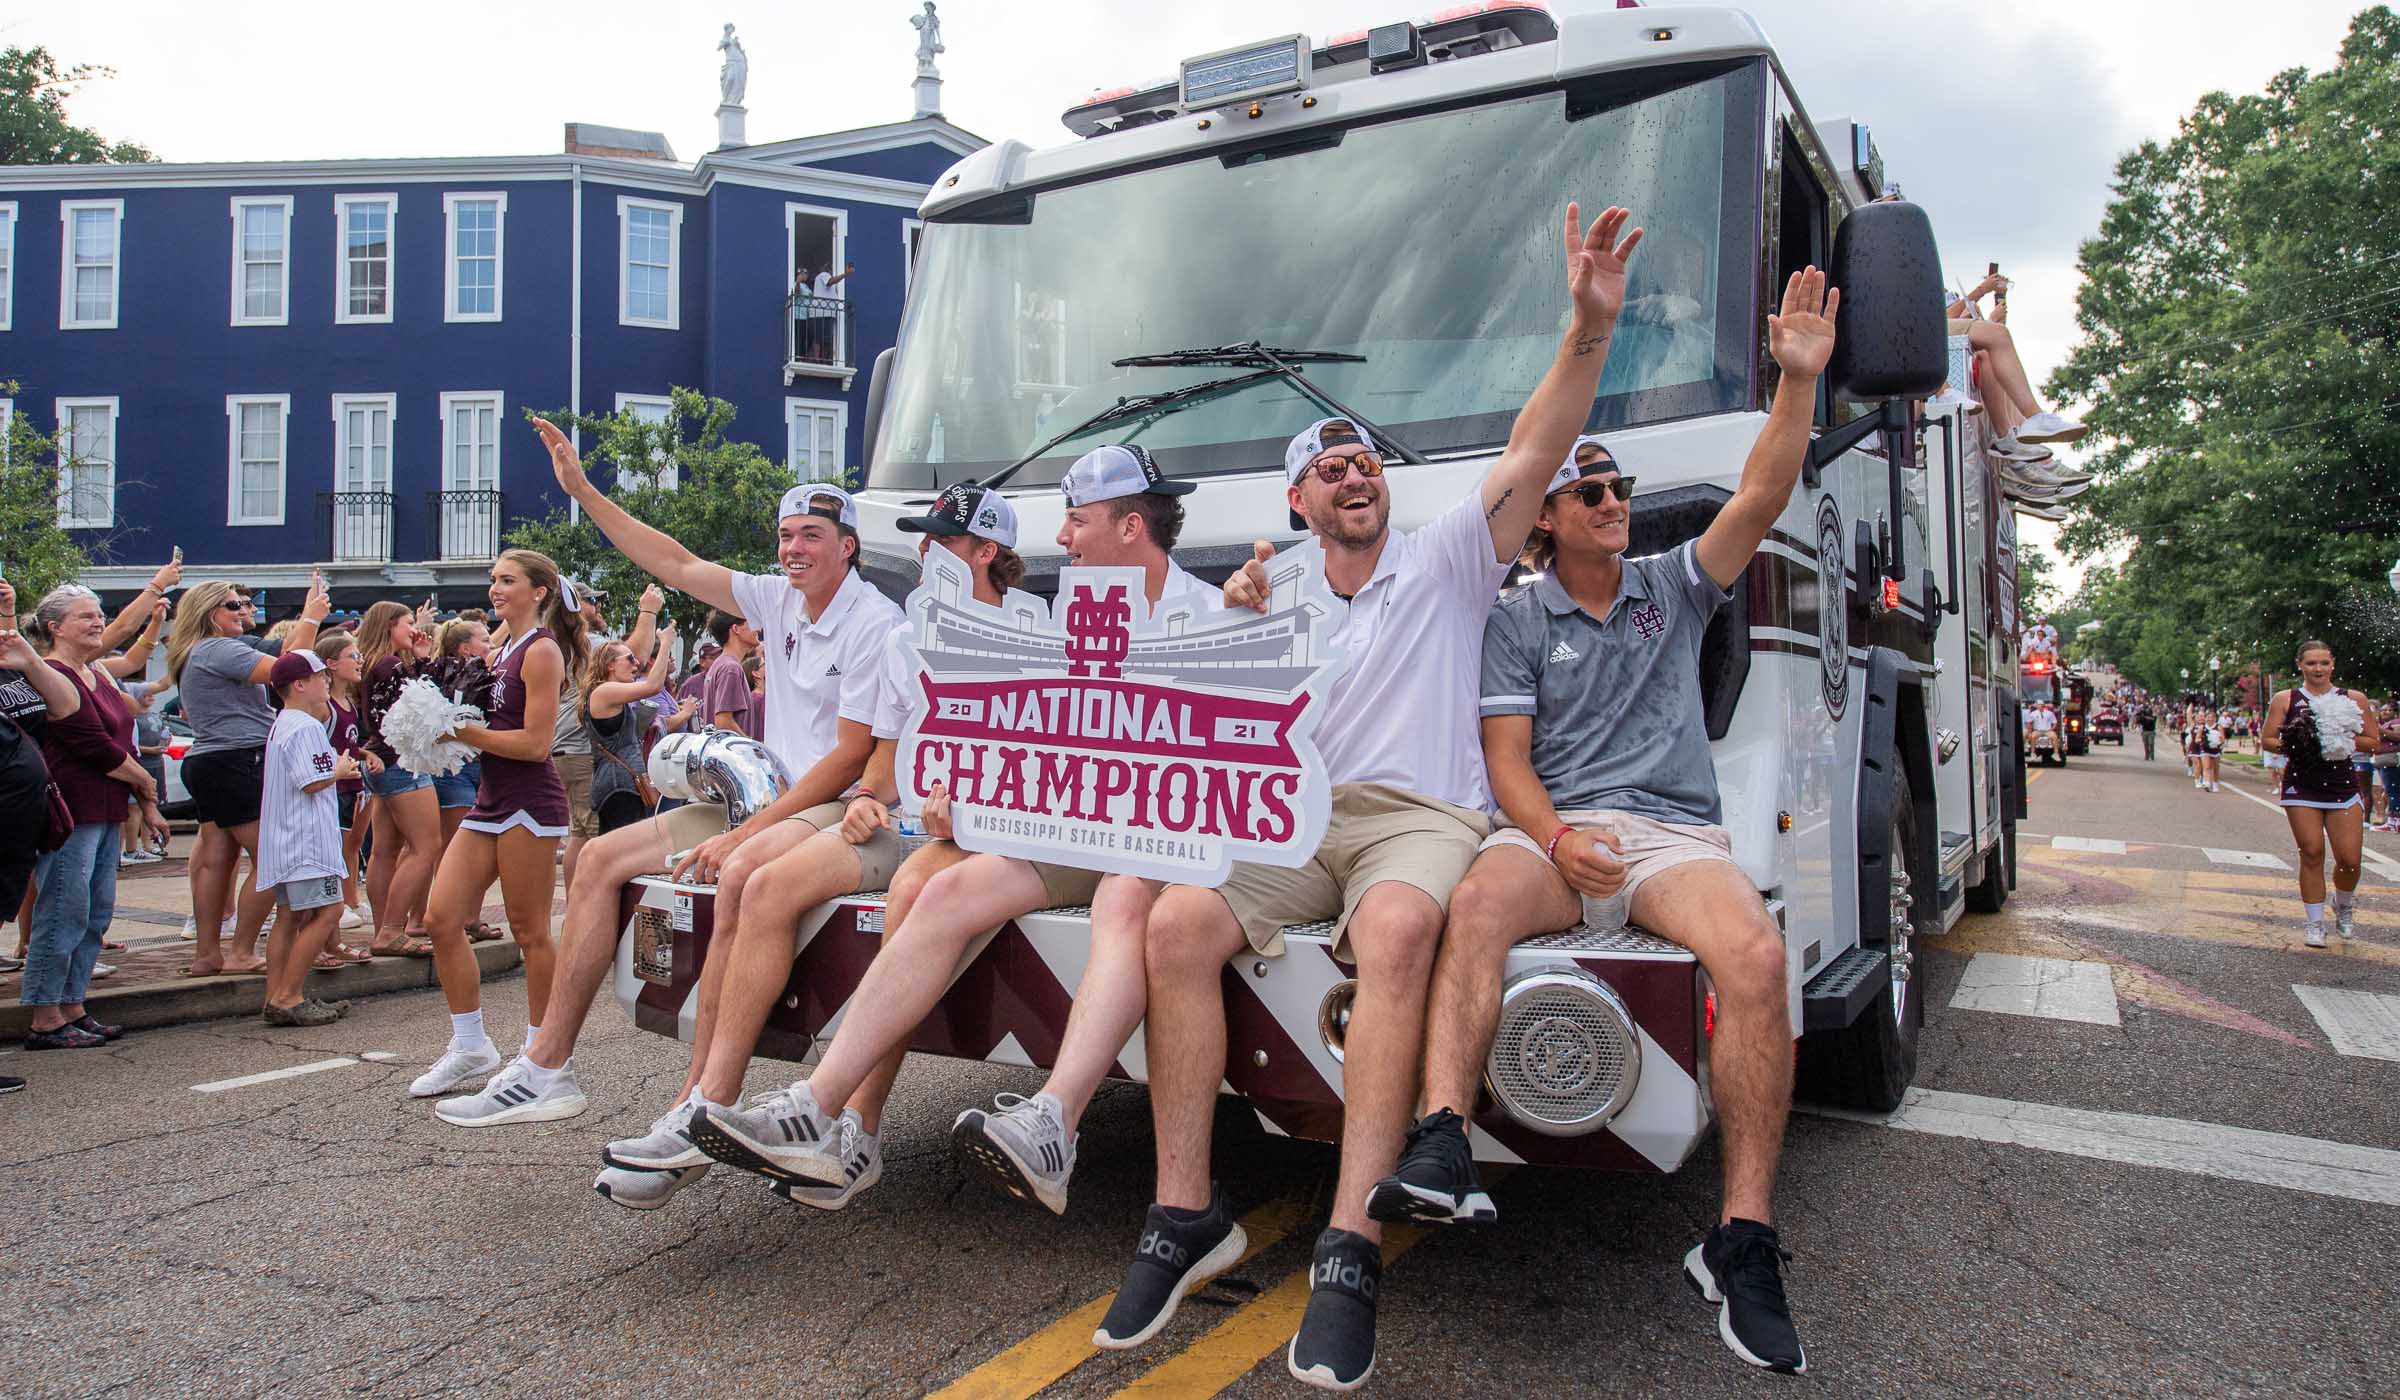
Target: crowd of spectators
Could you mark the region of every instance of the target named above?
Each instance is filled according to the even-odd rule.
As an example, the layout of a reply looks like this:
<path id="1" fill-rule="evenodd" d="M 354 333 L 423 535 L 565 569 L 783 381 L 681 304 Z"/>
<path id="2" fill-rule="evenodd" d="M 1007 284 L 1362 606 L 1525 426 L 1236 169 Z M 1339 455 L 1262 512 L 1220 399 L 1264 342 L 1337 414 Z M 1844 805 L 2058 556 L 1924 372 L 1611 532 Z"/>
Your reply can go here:
<path id="1" fill-rule="evenodd" d="M 186 862 L 193 913 L 181 933 L 194 944 L 184 975 L 263 974 L 262 1017 L 274 1024 L 318 1024 L 339 1017 L 347 1003 L 310 995 L 308 978 L 386 957 L 434 957 L 425 914 L 434 875 L 478 798 L 480 760 L 445 775 L 409 772 L 380 731 L 383 719 L 407 682 L 424 677 L 455 702 L 483 706 L 493 700 L 493 657 L 509 636 L 482 608 L 440 615 L 433 602 L 384 601 L 337 618 L 320 582 L 295 613 L 261 632 L 256 591 L 226 580 L 183 584 L 181 562 L 168 564 L 112 618 L 92 589 L 67 583 L 24 605 L 1 581 L 0 682 L 0 911 L 14 912 L 16 954 L 0 957 L 0 975 L 20 973 L 29 1051 L 102 1047 L 125 1032 L 92 1016 L 85 1000 L 126 945 L 111 936 L 119 872 L 169 860 L 169 753 L 180 745 L 180 779 L 197 831 Z M 604 593 L 560 579 L 584 629 L 589 662 L 564 677 L 548 759 L 567 789 L 566 866 L 586 839 L 641 819 L 660 802 L 646 778 L 646 750 L 664 733 L 700 722 L 757 736 L 764 727 L 757 636 L 741 619 L 713 615 L 687 670 L 679 670 L 674 627 L 657 625 L 663 596 L 645 589 L 632 631 L 619 641 L 603 630 Z M 478 916 L 463 931 L 474 942 L 502 936 Z M 0 1075 L 0 1093 L 24 1081 Z"/>

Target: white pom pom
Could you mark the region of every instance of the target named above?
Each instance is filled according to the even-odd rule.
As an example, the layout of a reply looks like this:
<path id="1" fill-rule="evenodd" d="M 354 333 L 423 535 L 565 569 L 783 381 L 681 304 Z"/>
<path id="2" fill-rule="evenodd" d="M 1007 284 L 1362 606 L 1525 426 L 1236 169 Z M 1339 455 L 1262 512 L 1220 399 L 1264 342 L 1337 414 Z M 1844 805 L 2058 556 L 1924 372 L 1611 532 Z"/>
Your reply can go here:
<path id="1" fill-rule="evenodd" d="M 381 723 L 382 734 L 403 767 L 428 776 L 445 776 L 456 772 L 477 755 L 475 750 L 464 744 L 442 738 L 462 725 L 480 722 L 485 717 L 477 707 L 452 703 L 430 680 L 420 677 L 406 682 Z"/>
<path id="2" fill-rule="evenodd" d="M 2309 696 L 2309 705 L 2319 741 L 2321 755 L 2328 762 L 2344 761 L 2352 756 L 2355 737 L 2363 731 L 2365 720 L 2360 708 L 2346 692 L 2337 689 L 2321 697 Z"/>

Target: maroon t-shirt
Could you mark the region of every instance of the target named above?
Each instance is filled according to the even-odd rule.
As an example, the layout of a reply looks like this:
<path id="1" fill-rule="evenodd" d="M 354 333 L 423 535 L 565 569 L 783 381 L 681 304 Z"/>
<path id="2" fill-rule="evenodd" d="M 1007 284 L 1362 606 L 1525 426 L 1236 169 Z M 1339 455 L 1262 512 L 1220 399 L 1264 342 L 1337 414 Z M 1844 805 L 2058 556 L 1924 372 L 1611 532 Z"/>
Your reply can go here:
<path id="1" fill-rule="evenodd" d="M 136 755 L 131 706 L 113 683 L 94 687 L 66 664 L 53 658 L 49 663 L 76 687 L 83 703 L 74 715 L 50 721 L 42 745 L 51 780 L 58 786 L 76 824 L 122 822 L 130 814 L 132 789 L 123 781 L 108 775 L 126 758 Z"/>
<path id="2" fill-rule="evenodd" d="M 398 764 L 397 755 L 382 737 L 381 722 L 408 680 L 420 674 L 424 663 L 394 654 L 380 658 L 369 668 L 361 687 L 361 702 L 357 717 L 361 745 L 388 766 Z"/>
<path id="3" fill-rule="evenodd" d="M 701 691 L 700 718 L 704 725 L 715 725 L 720 712 L 734 715 L 743 732 L 753 739 L 761 737 L 763 726 L 749 681 L 739 660 L 727 655 L 721 655 L 707 670 Z"/>

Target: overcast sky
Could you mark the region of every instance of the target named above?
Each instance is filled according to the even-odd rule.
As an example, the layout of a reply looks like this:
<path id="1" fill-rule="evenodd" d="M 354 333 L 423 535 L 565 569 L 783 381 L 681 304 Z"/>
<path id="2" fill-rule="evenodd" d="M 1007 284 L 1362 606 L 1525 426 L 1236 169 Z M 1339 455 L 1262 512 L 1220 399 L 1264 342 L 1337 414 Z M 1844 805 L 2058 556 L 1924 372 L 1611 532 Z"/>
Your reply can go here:
<path id="1" fill-rule="evenodd" d="M 75 95 L 72 115 L 113 138 L 139 141 L 170 161 L 537 153 L 558 150 L 563 122 L 579 120 L 663 131 L 686 161 L 714 145 L 718 24 L 734 22 L 750 57 L 749 135 L 755 143 L 909 117 L 914 0 L 719 4 L 712 9 L 610 0 L 558 3 L 422 0 L 400 12 L 316 4 L 0 0 L 0 44 L 47 46 L 62 62 L 110 64 L 118 74 Z M 2252 93 L 2284 67 L 2328 67 L 2358 3 L 2340 0 L 2017 0 L 2005 5 L 1844 0 L 1751 0 L 1813 117 L 1854 116 L 1872 125 L 1892 178 L 1930 211 L 1954 280 L 1971 281 L 1993 260 L 2015 279 L 2011 323 L 2038 384 L 2072 344 L 2075 247 L 2098 226 L 2115 157 L 2142 139 L 2167 136 L 2200 95 L 2215 88 Z M 1095 89 L 1171 74 L 1179 57 L 1298 29 L 1319 36 L 1441 9 L 1438 0 L 1223 0 L 1199 7 L 1113 0 L 953 0 L 942 6 L 946 116 L 980 135 L 1046 145 L 1067 138 L 1057 114 Z M 1610 0 L 1553 0 L 1561 10 Z M 2055 533 L 2029 520 L 2035 540 Z"/>

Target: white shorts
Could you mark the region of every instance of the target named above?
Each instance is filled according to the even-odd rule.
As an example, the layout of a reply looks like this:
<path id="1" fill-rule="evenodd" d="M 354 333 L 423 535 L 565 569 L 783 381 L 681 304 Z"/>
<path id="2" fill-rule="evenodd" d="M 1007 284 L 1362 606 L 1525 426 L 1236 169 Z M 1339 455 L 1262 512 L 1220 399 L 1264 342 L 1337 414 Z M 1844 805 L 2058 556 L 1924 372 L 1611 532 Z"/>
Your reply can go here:
<path id="1" fill-rule="evenodd" d="M 278 904 L 295 912 L 304 912 L 342 902 L 342 882 L 338 877 L 324 876 L 279 883 L 275 888 L 276 900 Z"/>
<path id="2" fill-rule="evenodd" d="M 1614 835 L 1619 845 L 1613 854 L 1628 867 L 1627 882 L 1617 895 L 1603 901 L 1584 897 L 1586 923 L 1595 928 L 1623 927 L 1635 893 L 1646 880 L 1677 866 L 1697 860 L 1719 860 L 1734 865 L 1730 832 L 1717 825 L 1670 823 L 1623 811 L 1576 809 L 1559 812 L 1561 822 L 1577 830 L 1599 830 Z M 1482 851 L 1513 844 L 1547 858 L 1543 848 L 1548 836 L 1538 840 L 1520 828 L 1506 825 L 1495 830 L 1481 845 Z"/>

